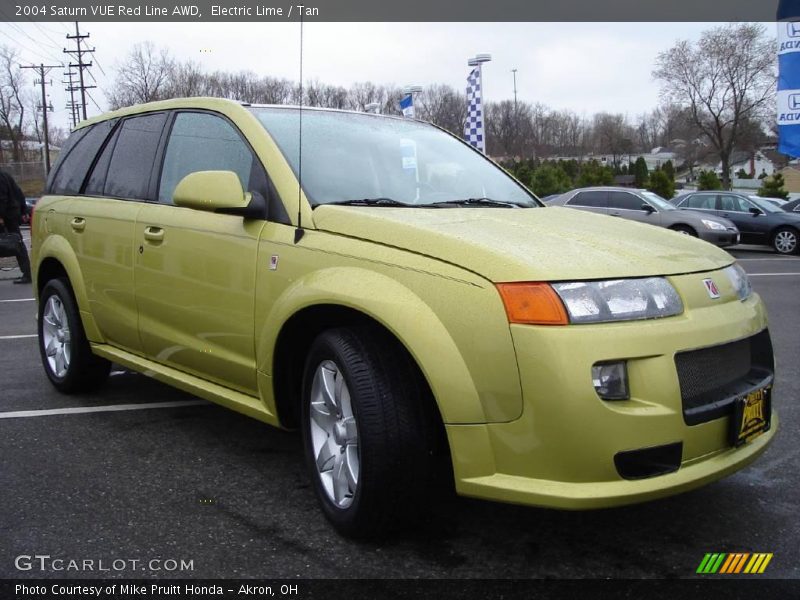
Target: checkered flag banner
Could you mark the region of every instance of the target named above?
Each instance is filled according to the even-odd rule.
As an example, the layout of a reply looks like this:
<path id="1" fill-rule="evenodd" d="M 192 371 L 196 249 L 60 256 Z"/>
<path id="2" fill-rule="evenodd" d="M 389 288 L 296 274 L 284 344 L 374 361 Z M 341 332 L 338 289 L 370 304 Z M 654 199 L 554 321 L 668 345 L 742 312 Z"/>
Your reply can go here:
<path id="1" fill-rule="evenodd" d="M 472 70 L 467 79 L 466 95 L 467 97 L 467 115 L 464 132 L 464 137 L 467 142 L 474 147 L 485 153 L 485 142 L 482 103 L 482 92 L 481 71 L 479 66 Z"/>

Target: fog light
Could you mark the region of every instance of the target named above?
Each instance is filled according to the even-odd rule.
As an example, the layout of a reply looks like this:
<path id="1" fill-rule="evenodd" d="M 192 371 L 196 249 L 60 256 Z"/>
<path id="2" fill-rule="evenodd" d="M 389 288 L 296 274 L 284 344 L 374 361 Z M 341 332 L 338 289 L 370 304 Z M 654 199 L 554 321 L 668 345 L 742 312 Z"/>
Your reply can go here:
<path id="1" fill-rule="evenodd" d="M 592 366 L 592 379 L 595 390 L 600 397 L 605 400 L 625 400 L 629 398 L 627 370 L 625 361 L 615 361 L 611 362 L 597 363 Z"/>

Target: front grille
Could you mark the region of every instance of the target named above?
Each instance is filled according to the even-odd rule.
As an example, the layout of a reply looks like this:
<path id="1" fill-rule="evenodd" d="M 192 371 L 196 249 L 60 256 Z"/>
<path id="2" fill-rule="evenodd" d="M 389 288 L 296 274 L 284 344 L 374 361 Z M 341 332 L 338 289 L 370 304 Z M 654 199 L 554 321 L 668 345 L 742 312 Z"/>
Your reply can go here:
<path id="1" fill-rule="evenodd" d="M 768 330 L 766 329 L 752 337 L 712 347 L 678 353 L 675 360 L 681 391 L 684 420 L 689 426 L 709 421 L 729 413 L 733 401 L 738 397 L 771 381 L 774 367 L 772 346 Z"/>

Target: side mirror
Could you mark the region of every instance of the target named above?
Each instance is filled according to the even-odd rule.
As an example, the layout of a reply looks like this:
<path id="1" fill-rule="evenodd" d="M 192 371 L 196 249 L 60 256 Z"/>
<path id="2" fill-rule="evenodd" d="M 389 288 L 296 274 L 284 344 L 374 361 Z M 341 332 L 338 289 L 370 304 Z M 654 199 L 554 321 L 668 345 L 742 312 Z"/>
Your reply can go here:
<path id="1" fill-rule="evenodd" d="M 762 210 L 758 208 L 754 207 L 750 207 L 748 211 L 754 215 L 752 216 L 757 216 L 762 215 L 764 214 Z"/>
<path id="2" fill-rule="evenodd" d="M 651 213 L 655 212 L 655 208 L 651 205 L 647 203 L 643 203 L 641 207 L 641 210 L 647 212 L 647 213 Z"/>
<path id="3" fill-rule="evenodd" d="M 177 206 L 201 210 L 214 211 L 222 209 L 234 209 L 246 207 L 250 201 L 250 195 L 245 193 L 237 175 L 231 171 L 199 171 L 188 174 L 180 181 L 173 192 L 173 202 Z"/>

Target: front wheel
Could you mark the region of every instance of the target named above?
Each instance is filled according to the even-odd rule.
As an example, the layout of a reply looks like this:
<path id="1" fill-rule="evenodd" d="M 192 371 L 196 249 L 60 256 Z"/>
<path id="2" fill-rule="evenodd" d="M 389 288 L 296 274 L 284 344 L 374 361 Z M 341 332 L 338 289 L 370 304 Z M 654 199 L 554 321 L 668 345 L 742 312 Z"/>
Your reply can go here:
<path id="1" fill-rule="evenodd" d="M 776 231 L 772 239 L 772 246 L 777 253 L 786 255 L 796 253 L 798 250 L 798 232 L 791 228 L 785 227 Z"/>
<path id="2" fill-rule="evenodd" d="M 40 353 L 45 372 L 53 385 L 60 391 L 67 394 L 90 390 L 100 385 L 107 379 L 111 365 L 109 361 L 93 355 L 85 335 L 75 299 L 69 286 L 64 279 L 53 279 L 45 285 L 40 295 L 38 319 L 38 334 Z"/>
<path id="3" fill-rule="evenodd" d="M 408 355 L 387 335 L 368 327 L 332 329 L 322 333 L 313 343 L 306 361 L 303 385 L 301 425 L 307 464 L 316 494 L 325 515 L 340 533 L 354 537 L 375 537 L 400 526 L 420 510 L 431 480 L 433 449 L 429 433 L 433 428 L 423 405 L 422 389 L 417 372 Z"/>

